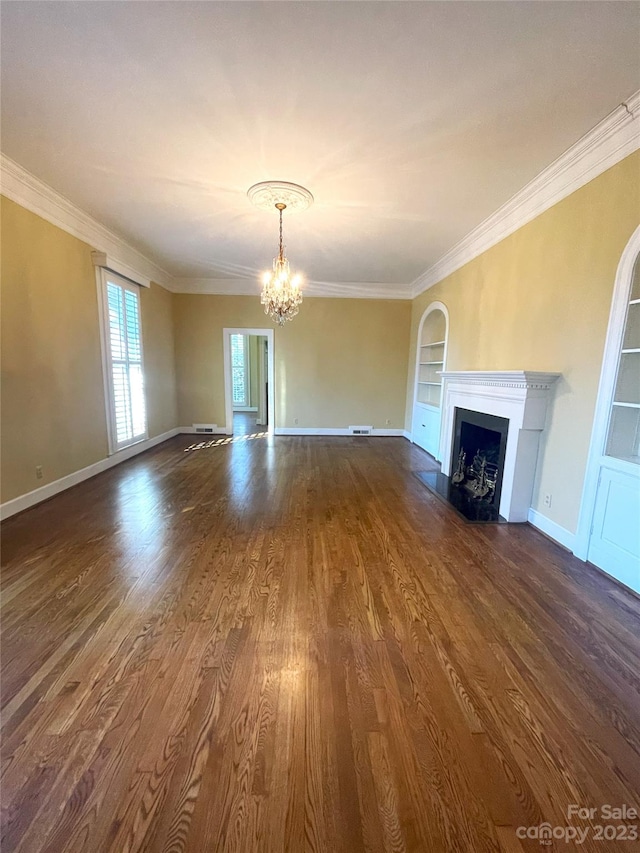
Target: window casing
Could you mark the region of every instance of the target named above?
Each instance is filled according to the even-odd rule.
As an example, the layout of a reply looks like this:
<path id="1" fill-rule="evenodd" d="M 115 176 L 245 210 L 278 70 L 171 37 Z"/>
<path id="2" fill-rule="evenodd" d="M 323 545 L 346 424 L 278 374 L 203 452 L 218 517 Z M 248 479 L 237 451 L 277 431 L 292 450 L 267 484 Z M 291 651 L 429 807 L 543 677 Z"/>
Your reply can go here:
<path id="1" fill-rule="evenodd" d="M 115 452 L 148 437 L 144 377 L 140 300 L 139 287 L 105 269 L 101 269 L 102 297 L 103 342 L 104 346 L 110 453 Z"/>

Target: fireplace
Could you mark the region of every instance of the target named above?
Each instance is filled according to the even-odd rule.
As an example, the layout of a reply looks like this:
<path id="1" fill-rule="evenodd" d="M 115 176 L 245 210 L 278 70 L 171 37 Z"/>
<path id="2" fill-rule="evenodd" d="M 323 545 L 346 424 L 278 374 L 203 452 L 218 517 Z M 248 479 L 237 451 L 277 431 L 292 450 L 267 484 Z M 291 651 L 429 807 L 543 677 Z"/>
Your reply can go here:
<path id="1" fill-rule="evenodd" d="M 454 436 L 450 466 L 449 490 L 448 499 L 467 519 L 477 521 L 498 520 L 509 423 L 508 419 L 477 411 L 455 407 Z"/>
<path id="2" fill-rule="evenodd" d="M 479 501 L 465 500 L 477 511 L 475 521 L 504 520 L 510 522 L 523 522 L 528 519 L 537 465 L 539 439 L 546 422 L 547 408 L 553 384 L 560 374 L 515 370 L 511 371 L 443 371 L 441 443 L 439 457 L 442 461 L 442 473 L 438 475 L 441 484 L 451 484 L 458 467 L 462 426 L 458 430 L 458 411 L 466 413 L 463 418 L 490 416 L 494 425 L 482 420 L 470 420 L 470 434 L 464 436 L 467 466 L 471 464 L 480 445 L 474 447 L 474 427 L 483 427 L 500 434 L 499 455 L 504 452 L 498 464 L 502 471 L 499 486 L 497 480 L 489 511 L 485 513 Z M 489 480 L 493 479 L 494 473 L 492 467 L 489 471 Z M 471 450 L 466 450 L 466 441 L 471 441 Z M 488 465 L 488 460 L 485 466 L 485 479 Z M 481 459 L 476 468 L 481 467 Z"/>

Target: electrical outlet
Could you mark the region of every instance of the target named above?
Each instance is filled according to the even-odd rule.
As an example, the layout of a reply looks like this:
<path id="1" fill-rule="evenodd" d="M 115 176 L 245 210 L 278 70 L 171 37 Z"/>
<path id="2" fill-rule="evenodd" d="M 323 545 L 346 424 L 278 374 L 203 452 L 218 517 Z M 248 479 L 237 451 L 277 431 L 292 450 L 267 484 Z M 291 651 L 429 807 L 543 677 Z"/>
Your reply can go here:
<path id="1" fill-rule="evenodd" d="M 391 419 L 386 419 L 386 425 L 390 425 L 391 423 Z"/>
<path id="2" fill-rule="evenodd" d="M 42 466 L 38 465 L 35 470 L 37 480 L 38 479 L 42 479 L 43 477 L 43 470 Z"/>
<path id="3" fill-rule="evenodd" d="M 299 421 L 298 418 L 294 418 L 294 425 L 298 425 Z"/>
<path id="4" fill-rule="evenodd" d="M 552 503 L 552 497 L 551 493 L 548 493 L 544 495 L 544 497 L 543 502 L 545 507 L 551 507 Z"/>

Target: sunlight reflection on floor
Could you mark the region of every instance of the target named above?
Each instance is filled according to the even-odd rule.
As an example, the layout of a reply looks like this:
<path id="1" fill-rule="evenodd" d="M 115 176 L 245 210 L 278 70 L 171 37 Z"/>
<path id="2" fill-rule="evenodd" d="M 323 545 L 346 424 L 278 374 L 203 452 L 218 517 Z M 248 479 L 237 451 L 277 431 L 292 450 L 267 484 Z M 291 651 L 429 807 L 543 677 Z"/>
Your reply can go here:
<path id="1" fill-rule="evenodd" d="M 207 449 L 215 447 L 249 441 L 260 438 L 264 438 L 268 436 L 268 432 L 261 432 L 252 434 L 237 436 L 229 436 L 215 440 L 205 441 L 195 444 L 193 444 L 185 448 L 184 452 L 188 452 L 196 450 Z"/>

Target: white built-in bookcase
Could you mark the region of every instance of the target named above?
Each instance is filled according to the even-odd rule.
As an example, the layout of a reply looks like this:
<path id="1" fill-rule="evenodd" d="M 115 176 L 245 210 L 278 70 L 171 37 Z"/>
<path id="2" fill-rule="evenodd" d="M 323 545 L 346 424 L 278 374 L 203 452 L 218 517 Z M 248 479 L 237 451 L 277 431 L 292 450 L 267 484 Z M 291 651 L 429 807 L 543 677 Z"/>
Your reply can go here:
<path id="1" fill-rule="evenodd" d="M 606 445 L 606 455 L 639 465 L 640 461 L 640 256 L 635 263 L 628 303 L 626 321 L 622 340 Z"/>
<path id="2" fill-rule="evenodd" d="M 413 441 L 439 459 L 442 383 L 441 373 L 445 368 L 449 321 L 446 306 L 439 302 L 434 302 L 425 310 L 418 329 L 412 434 Z"/>

